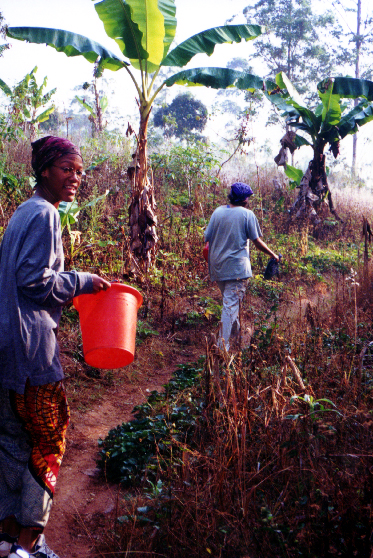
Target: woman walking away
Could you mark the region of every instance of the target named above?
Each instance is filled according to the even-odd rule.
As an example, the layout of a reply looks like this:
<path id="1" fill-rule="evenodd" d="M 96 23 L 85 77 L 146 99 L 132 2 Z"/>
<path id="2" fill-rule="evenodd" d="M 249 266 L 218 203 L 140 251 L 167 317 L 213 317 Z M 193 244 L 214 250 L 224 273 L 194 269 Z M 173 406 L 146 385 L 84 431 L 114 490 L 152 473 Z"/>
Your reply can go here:
<path id="1" fill-rule="evenodd" d="M 223 305 L 218 343 L 219 348 L 223 348 L 223 340 L 228 351 L 231 337 L 238 337 L 240 327 L 239 320 L 239 307 L 245 293 L 247 281 L 252 275 L 248 240 L 252 241 L 256 248 L 279 261 L 279 257 L 261 240 L 261 230 L 256 217 L 252 211 L 247 208 L 249 198 L 253 193 L 251 187 L 244 183 L 239 182 L 232 185 L 228 197 L 229 203 L 216 209 L 213 213 L 204 235 L 205 241 L 209 243 L 208 262 L 211 281 L 216 281 L 223 297 Z"/>
<path id="2" fill-rule="evenodd" d="M 0 535 L 0 556 L 18 557 L 59 558 L 46 544 L 43 532 L 49 518 L 58 472 L 65 449 L 65 435 L 69 419 L 69 411 L 62 380 L 64 376 L 60 361 L 57 332 L 63 306 L 74 297 L 86 293 L 92 293 L 110 288 L 110 283 L 97 275 L 72 271 L 65 273 L 59 213 L 57 209 L 61 201 L 72 202 L 81 182 L 83 167 L 82 157 L 77 147 L 66 139 L 49 136 L 32 143 L 32 165 L 36 180 L 35 195 L 18 207 L 9 222 L 0 247 L 0 517 L 3 526 Z"/>

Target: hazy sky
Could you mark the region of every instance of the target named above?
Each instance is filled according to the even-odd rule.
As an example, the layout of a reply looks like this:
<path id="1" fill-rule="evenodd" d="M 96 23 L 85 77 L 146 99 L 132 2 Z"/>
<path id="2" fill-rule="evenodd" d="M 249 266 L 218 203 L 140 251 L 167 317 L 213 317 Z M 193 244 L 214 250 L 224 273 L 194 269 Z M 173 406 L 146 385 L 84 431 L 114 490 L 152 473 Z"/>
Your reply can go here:
<path id="1" fill-rule="evenodd" d="M 121 54 L 115 42 L 107 37 L 101 21 L 97 15 L 92 0 L 0 0 L 0 10 L 8 26 L 38 26 L 64 29 L 84 35 L 104 45 L 115 53 Z M 68 58 L 62 53 L 58 53 L 48 46 L 28 44 L 20 41 L 10 40 L 12 47 L 0 60 L 0 76 L 8 85 L 14 85 L 36 65 L 38 69 L 37 75 L 39 83 L 47 74 L 48 78 L 48 87 L 58 87 L 57 98 L 59 102 L 64 99 L 72 87 L 92 79 L 93 65 L 86 61 L 82 57 Z M 237 14 L 234 23 L 245 23 L 242 11 L 250 0 L 176 0 L 178 27 L 175 41 L 179 42 L 202 30 L 224 24 L 226 20 Z M 214 55 L 210 58 L 205 55 L 198 55 L 193 60 L 193 66 L 225 66 L 227 60 L 236 56 L 243 56 L 252 49 L 250 42 L 238 44 L 217 46 Z M 118 85 L 118 96 L 123 94 L 128 98 L 135 97 L 135 91 L 125 71 L 112 72 L 106 70 L 105 77 L 114 77 Z"/>

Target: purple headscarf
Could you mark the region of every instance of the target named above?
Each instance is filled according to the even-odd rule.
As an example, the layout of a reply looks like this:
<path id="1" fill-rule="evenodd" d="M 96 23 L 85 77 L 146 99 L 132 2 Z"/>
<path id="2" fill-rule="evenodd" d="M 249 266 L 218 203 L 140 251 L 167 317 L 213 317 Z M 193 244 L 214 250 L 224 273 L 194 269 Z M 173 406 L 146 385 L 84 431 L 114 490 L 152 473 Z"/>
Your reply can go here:
<path id="1" fill-rule="evenodd" d="M 41 176 L 41 172 L 47 167 L 51 165 L 54 161 L 65 155 L 70 154 L 77 155 L 81 158 L 83 158 L 78 148 L 73 143 L 66 139 L 52 136 L 47 136 L 32 142 L 32 166 L 36 177 L 38 181 Z"/>
<path id="2" fill-rule="evenodd" d="M 253 191 L 251 187 L 247 184 L 241 182 L 237 182 L 232 185 L 229 197 L 232 202 L 232 203 L 241 202 L 243 201 L 252 195 L 253 195 Z"/>

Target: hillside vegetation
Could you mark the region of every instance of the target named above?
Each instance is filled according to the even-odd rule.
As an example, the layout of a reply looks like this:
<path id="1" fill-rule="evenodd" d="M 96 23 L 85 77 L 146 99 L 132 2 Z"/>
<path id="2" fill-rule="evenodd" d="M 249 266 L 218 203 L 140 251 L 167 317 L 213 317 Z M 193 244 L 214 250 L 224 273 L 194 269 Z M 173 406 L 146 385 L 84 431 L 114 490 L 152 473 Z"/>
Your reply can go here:
<path id="1" fill-rule="evenodd" d="M 99 371 L 84 364 L 77 314 L 72 306 L 65 307 L 59 335 L 72 410 L 88 408 L 100 397 L 109 397 L 113 381 L 136 382 L 167 368 L 174 373 L 162 393 L 153 392 L 135 411 L 134 420 L 111 431 L 98 447 L 102 481 L 120 485 L 116 507 L 99 532 L 96 555 L 137 556 L 246 558 L 283 557 L 323 558 L 327 556 L 370 557 L 373 483 L 372 431 L 373 361 L 370 357 L 372 302 L 370 249 L 362 236 L 363 219 L 371 220 L 372 199 L 367 193 L 353 194 L 340 184 L 332 189 L 341 224 L 326 214 L 315 236 L 305 223 L 289 219 L 289 209 L 297 195 L 274 165 L 250 168 L 241 156 L 231 160 L 230 169 L 217 175 L 219 155 L 203 143 L 152 156 L 151 163 L 159 226 L 159 242 L 155 265 L 145 274 L 135 266 L 130 254 L 128 212 L 131 186 L 126 173 L 131 159 L 129 143 L 104 135 L 82 146 L 87 173 L 77 197 L 78 206 L 91 201 L 63 233 L 66 268 L 99 273 L 109 279 L 128 283 L 140 290 L 145 298 L 138 317 L 137 352 L 134 363 L 120 371 Z M 222 307 L 218 289 L 209 282 L 207 266 L 202 257 L 203 231 L 214 208 L 225 202 L 228 186 L 236 179 L 251 183 L 255 193 L 250 206 L 259 219 L 265 241 L 283 256 L 279 281 L 263 281 L 266 260 L 252 247 L 253 278 L 249 283 L 241 314 L 242 338 L 231 354 L 217 349 L 214 343 Z M 29 143 L 7 143 L 2 158 L 0 236 L 16 206 L 32 194 Z"/>

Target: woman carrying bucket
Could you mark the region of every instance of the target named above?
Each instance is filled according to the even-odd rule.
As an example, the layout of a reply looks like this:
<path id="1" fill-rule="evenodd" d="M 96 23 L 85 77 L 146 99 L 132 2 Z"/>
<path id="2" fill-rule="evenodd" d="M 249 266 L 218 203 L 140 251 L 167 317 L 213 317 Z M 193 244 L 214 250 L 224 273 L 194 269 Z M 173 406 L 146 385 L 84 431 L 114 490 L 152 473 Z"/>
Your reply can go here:
<path id="1" fill-rule="evenodd" d="M 57 476 L 65 448 L 65 435 L 69 417 L 69 411 L 62 381 L 63 375 L 56 336 L 63 306 L 75 296 L 107 290 L 111 284 L 97 275 L 88 273 L 64 272 L 60 220 L 57 209 L 61 201 L 72 202 L 81 182 L 83 167 L 82 157 L 77 147 L 68 140 L 47 135 L 32 144 L 32 165 L 36 179 L 35 194 L 15 211 L 5 232 L 0 249 L 0 517 L 3 526 L 0 535 L 0 556 L 19 557 L 58 558 L 45 543 L 43 531 L 49 517 Z"/>

